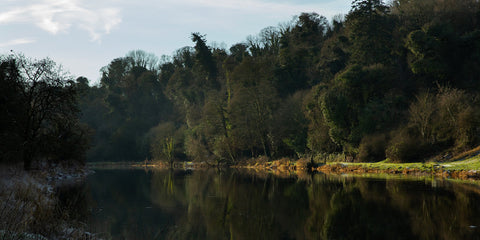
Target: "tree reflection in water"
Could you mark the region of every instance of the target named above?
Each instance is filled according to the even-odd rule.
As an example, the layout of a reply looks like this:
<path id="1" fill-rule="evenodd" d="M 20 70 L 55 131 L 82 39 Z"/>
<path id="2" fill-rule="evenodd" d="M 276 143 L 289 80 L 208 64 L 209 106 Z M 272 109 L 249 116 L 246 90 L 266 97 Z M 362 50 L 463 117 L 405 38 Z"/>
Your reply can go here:
<path id="1" fill-rule="evenodd" d="M 456 184 L 440 180 L 434 185 L 421 180 L 412 181 L 342 177 L 331 177 L 320 174 L 300 179 L 293 177 L 279 177 L 267 174 L 246 174 L 235 171 L 157 171 L 149 172 L 130 170 L 98 171 L 87 180 L 87 200 L 91 210 L 89 225 L 92 231 L 103 233 L 104 238 L 121 239 L 476 239 L 480 233 L 476 226 L 480 226 L 479 188 L 475 186 Z"/>

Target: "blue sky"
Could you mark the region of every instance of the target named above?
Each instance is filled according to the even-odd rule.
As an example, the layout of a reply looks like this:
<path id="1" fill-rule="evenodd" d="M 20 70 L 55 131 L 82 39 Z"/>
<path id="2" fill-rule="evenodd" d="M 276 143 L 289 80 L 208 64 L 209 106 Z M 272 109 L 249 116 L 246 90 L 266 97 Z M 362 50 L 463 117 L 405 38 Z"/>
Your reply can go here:
<path id="1" fill-rule="evenodd" d="M 115 58 L 124 56 L 130 50 L 141 49 L 158 55 L 171 55 L 175 50 L 185 46 L 192 46 L 189 33 L 196 32 L 206 35 L 208 43 L 224 44 L 228 48 L 233 44 L 245 41 L 247 36 L 257 34 L 262 29 L 269 26 L 276 26 L 280 23 L 288 21 L 302 12 L 316 12 L 330 19 L 337 14 L 346 14 L 350 8 L 351 0 L 277 0 L 120 0 L 1 0 L 0 14 L 0 54 L 7 54 L 11 50 L 22 53 L 29 57 L 38 58 L 50 57 L 75 76 L 85 76 L 93 82 L 97 82 L 100 76 L 99 70 Z"/>

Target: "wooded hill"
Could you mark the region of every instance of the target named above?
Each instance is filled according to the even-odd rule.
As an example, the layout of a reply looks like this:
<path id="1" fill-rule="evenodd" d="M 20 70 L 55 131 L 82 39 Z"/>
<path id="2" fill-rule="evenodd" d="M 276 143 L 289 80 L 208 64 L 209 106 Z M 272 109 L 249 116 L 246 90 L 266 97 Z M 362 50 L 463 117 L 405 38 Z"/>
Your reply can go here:
<path id="1" fill-rule="evenodd" d="M 113 60 L 103 68 L 101 82 L 95 86 L 89 86 L 86 78 L 78 78 L 76 85 L 82 95 L 80 102 L 82 120 L 94 129 L 94 139 L 87 158 L 92 161 L 142 161 L 146 159 L 172 160 L 221 161 L 233 162 L 252 157 L 265 156 L 271 159 L 341 153 L 357 161 L 378 161 L 388 158 L 394 161 L 419 161 L 440 153 L 462 151 L 480 143 L 480 108 L 478 94 L 480 90 L 480 3 L 475 0 L 396 0 L 387 4 L 379 0 L 354 0 L 349 14 L 336 16 L 330 21 L 315 13 L 302 13 L 292 21 L 263 29 L 260 33 L 226 49 L 209 46 L 205 34 L 191 33 L 193 47 L 181 47 L 173 56 L 159 58 L 149 53 L 138 50 Z"/>

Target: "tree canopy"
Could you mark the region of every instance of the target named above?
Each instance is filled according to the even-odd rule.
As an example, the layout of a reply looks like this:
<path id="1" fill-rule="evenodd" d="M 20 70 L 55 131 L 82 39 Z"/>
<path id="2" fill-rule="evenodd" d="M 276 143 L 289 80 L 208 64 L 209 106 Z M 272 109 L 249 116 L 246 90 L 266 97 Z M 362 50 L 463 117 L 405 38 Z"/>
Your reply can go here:
<path id="1" fill-rule="evenodd" d="M 461 151 L 480 143 L 478 98 L 480 70 L 480 29 L 479 25 L 480 5 L 476 0 L 397 0 L 387 3 L 380 0 L 354 0 L 349 14 L 336 16 L 330 21 L 315 12 L 301 13 L 288 23 L 266 28 L 227 49 L 210 46 L 206 34 L 191 33 L 192 46 L 181 47 L 171 58 L 161 61 L 152 54 L 139 50 L 131 51 L 125 56 L 114 59 L 101 70 L 102 78 L 98 86 L 88 86 L 83 79 L 78 79 L 76 86 L 82 86 L 84 93 L 79 100 L 83 121 L 94 129 L 93 147 L 88 154 L 89 159 L 104 161 L 158 159 L 193 160 L 217 163 L 232 162 L 254 157 L 264 156 L 271 158 L 311 156 L 334 153 L 342 153 L 357 161 L 376 161 L 388 158 L 397 161 L 412 161 L 432 156 L 443 151 Z M 5 80 L 18 73 L 6 63 L 1 66 Z M 19 88 L 14 80 L 8 87 Z M 68 83 L 61 89 L 69 89 Z"/>

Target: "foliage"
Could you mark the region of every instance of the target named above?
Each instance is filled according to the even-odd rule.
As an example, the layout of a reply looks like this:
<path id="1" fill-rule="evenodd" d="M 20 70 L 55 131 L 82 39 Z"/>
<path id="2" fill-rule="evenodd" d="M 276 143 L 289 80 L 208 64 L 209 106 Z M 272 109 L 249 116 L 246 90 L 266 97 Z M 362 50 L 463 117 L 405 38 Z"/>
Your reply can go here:
<path id="1" fill-rule="evenodd" d="M 394 18 L 388 17 L 389 7 L 380 0 L 355 0 L 352 4 L 352 9 L 346 17 L 346 25 L 351 44 L 352 62 L 359 64 L 369 65 L 377 63 L 386 63 L 391 59 L 390 52 L 392 48 L 392 33 L 394 25 Z"/>
<path id="2" fill-rule="evenodd" d="M 2 148 L 0 161 L 23 161 L 25 170 L 31 169 L 32 164 L 40 160 L 45 160 L 58 162 L 74 160 L 80 162 L 85 161 L 83 157 L 88 145 L 88 129 L 79 122 L 77 100 L 77 87 L 75 83 L 56 63 L 49 59 L 33 60 L 19 54 L 17 55 L 4 56 L 1 60 L 0 68 L 1 88 L 4 93 L 0 106 L 5 111 L 1 118 L 2 127 L 7 127 L 2 133 L 8 142 Z"/>
<path id="3" fill-rule="evenodd" d="M 111 160 L 115 161 L 130 160 L 143 160 L 150 157 L 150 139 L 149 130 L 158 125 L 159 121 L 163 122 L 173 119 L 171 104 L 163 92 L 163 87 L 158 80 L 158 60 L 154 55 L 138 50 L 128 53 L 126 57 L 114 59 L 110 64 L 102 69 L 102 77 L 100 86 L 88 87 L 80 100 L 83 114 L 82 120 L 91 126 L 95 131 L 94 146 L 88 153 L 89 159 L 96 159 L 104 161 Z"/>
<path id="4" fill-rule="evenodd" d="M 422 138 L 407 130 L 410 129 L 403 129 L 399 130 L 393 132 L 391 141 L 390 141 L 385 151 L 386 157 L 392 161 L 397 162 L 416 162 L 420 161 L 428 155 L 430 150 L 428 145 L 422 139 Z"/>
<path id="5" fill-rule="evenodd" d="M 79 80 L 85 94 L 79 99 L 84 121 L 95 130 L 94 145 L 88 156 L 90 160 L 142 160 L 146 158 L 168 158 L 162 149 L 173 141 L 173 155 L 175 159 L 189 159 L 217 164 L 264 156 L 269 158 L 298 157 L 308 154 L 319 156 L 334 154 L 358 161 L 378 161 L 388 157 L 395 161 L 421 160 L 444 149 L 467 149 L 480 143 L 478 100 L 480 69 L 480 29 L 478 23 L 480 2 L 472 0 L 397 0 L 386 3 L 380 0 L 355 0 L 347 16 L 338 15 L 330 21 L 316 13 L 301 13 L 291 21 L 277 26 L 268 27 L 227 49 L 209 46 L 205 34 L 191 33 L 192 46 L 181 47 L 172 57 L 161 60 L 138 49 L 116 59 L 102 69 L 103 76 L 99 86 L 90 86 Z"/>
<path id="6" fill-rule="evenodd" d="M 184 138 L 182 134 L 181 129 L 176 129 L 174 122 L 164 122 L 152 128 L 147 134 L 147 140 L 150 144 L 150 153 L 153 159 L 164 161 L 170 164 L 172 164 L 175 159 L 179 159 L 183 158 L 182 149 Z"/>

